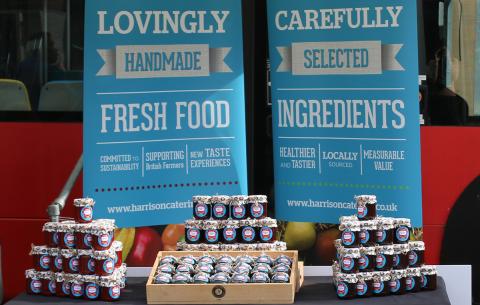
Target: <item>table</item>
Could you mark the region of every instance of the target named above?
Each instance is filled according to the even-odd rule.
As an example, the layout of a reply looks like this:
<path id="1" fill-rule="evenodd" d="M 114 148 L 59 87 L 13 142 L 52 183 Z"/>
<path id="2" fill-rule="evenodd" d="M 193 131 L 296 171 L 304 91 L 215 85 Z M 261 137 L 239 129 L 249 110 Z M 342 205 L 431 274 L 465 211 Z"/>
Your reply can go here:
<path id="1" fill-rule="evenodd" d="M 302 288 L 295 298 L 295 304 L 302 305 L 326 304 L 331 305 L 388 305 L 392 304 L 411 305 L 428 305 L 432 304 L 441 305 L 451 305 L 447 294 L 444 280 L 440 276 L 438 279 L 438 290 L 408 294 L 400 296 L 376 297 L 364 299 L 359 299 L 344 301 L 337 298 L 331 283 L 331 277 L 306 277 Z M 69 304 L 73 304 L 92 305 L 101 302 L 94 302 L 86 300 L 75 300 L 67 298 L 62 298 L 38 296 L 31 296 L 24 293 L 9 301 L 6 305 L 19 305 L 42 304 L 48 305 Z M 145 288 L 146 278 L 129 278 L 127 288 L 122 291 L 122 297 L 121 301 L 111 304 L 126 305 L 133 305 L 146 304 L 146 295 Z"/>

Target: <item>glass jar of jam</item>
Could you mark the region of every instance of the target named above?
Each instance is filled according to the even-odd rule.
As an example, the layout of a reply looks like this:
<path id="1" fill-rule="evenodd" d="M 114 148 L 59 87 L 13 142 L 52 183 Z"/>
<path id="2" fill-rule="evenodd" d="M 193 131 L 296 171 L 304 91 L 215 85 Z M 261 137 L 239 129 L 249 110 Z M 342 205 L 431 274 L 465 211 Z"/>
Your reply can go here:
<path id="1" fill-rule="evenodd" d="M 426 265 L 421 267 L 421 277 L 420 281 L 422 290 L 436 290 L 437 288 L 437 270 L 435 266 Z"/>
<path id="2" fill-rule="evenodd" d="M 410 248 L 408 244 L 394 244 L 393 269 L 405 269 L 408 267 L 409 263 L 408 255 Z"/>
<path id="3" fill-rule="evenodd" d="M 365 273 L 361 273 L 357 274 L 357 277 L 356 296 L 360 298 L 364 298 L 372 296 L 373 290 L 373 276 L 371 272 L 363 272 Z"/>
<path id="4" fill-rule="evenodd" d="M 88 300 L 95 300 L 99 298 L 100 294 L 100 287 L 98 283 L 98 277 L 97 277 L 93 275 L 86 275 L 83 277 L 85 290 L 84 294 L 84 298 Z"/>
<path id="5" fill-rule="evenodd" d="M 48 252 L 49 252 L 50 260 L 50 270 L 54 272 L 62 272 L 63 270 L 63 259 L 61 254 L 60 249 L 56 248 L 50 248 Z"/>
<path id="6" fill-rule="evenodd" d="M 351 299 L 355 298 L 357 289 L 357 282 L 358 280 L 355 274 L 346 274 L 340 273 L 336 275 L 336 289 L 337 297 L 341 299 Z"/>
<path id="7" fill-rule="evenodd" d="M 93 218 L 93 206 L 95 205 L 95 201 L 91 198 L 81 198 L 77 199 L 74 199 L 75 215 L 75 221 L 78 223 L 88 223 L 92 222 Z"/>
<path id="8" fill-rule="evenodd" d="M 211 197 L 209 196 L 194 196 L 192 197 L 193 207 L 193 215 L 196 220 L 205 220 L 210 218 L 211 216 L 211 205 L 210 201 Z"/>
<path id="9" fill-rule="evenodd" d="M 360 243 L 359 232 L 360 234 L 360 222 L 358 221 L 345 221 L 340 224 L 339 228 L 341 232 L 341 238 L 342 244 L 344 247 L 351 248 L 355 248 L 359 247 Z"/>
<path id="10" fill-rule="evenodd" d="M 36 271 L 48 271 L 50 270 L 51 258 L 49 253 L 49 249 L 45 246 L 38 246 L 32 245 L 32 248 L 30 254 L 32 256 L 33 260 L 33 265 Z"/>
<path id="11" fill-rule="evenodd" d="M 410 267 L 421 267 L 424 263 L 424 259 L 425 245 L 423 241 L 410 241 L 409 244 L 410 250 L 408 254 L 409 266 Z"/>
<path id="12" fill-rule="evenodd" d="M 123 243 L 119 241 L 115 241 L 112 243 L 112 247 L 115 252 L 116 256 L 115 261 L 115 268 L 119 268 L 123 263 Z"/>
<path id="13" fill-rule="evenodd" d="M 389 245 L 393 244 L 394 240 L 394 222 L 393 218 L 379 217 L 377 219 L 376 244 L 383 245 Z"/>
<path id="14" fill-rule="evenodd" d="M 227 220 L 223 222 L 222 235 L 222 242 L 226 244 L 234 244 L 238 242 L 239 221 L 235 220 Z"/>
<path id="15" fill-rule="evenodd" d="M 247 220 L 243 220 L 239 221 L 241 233 L 241 243 L 251 244 L 257 242 L 257 227 L 258 229 L 257 221 L 252 219 L 245 219 Z"/>
<path id="16" fill-rule="evenodd" d="M 407 274 L 406 279 L 406 291 L 409 292 L 417 292 L 421 290 L 421 268 L 409 268 L 407 269 L 406 270 Z"/>
<path id="17" fill-rule="evenodd" d="M 247 200 L 248 196 L 232 196 L 230 199 L 230 217 L 235 220 L 243 220 L 247 218 L 248 216 L 248 212 L 247 214 L 248 207 Z"/>
<path id="18" fill-rule="evenodd" d="M 202 222 L 198 220 L 192 219 L 190 219 L 185 221 L 185 241 L 190 244 L 199 244 L 203 242 L 203 238 L 202 238 L 204 234 L 202 227 Z"/>
<path id="19" fill-rule="evenodd" d="M 376 237 L 377 221 L 375 220 L 369 220 L 367 221 L 361 221 L 360 224 L 360 231 L 358 235 L 359 235 L 360 244 L 365 247 L 375 246 L 376 244 Z"/>
<path id="20" fill-rule="evenodd" d="M 393 258 L 394 250 L 393 245 L 385 245 L 383 246 L 377 246 L 376 249 L 377 254 L 376 256 L 375 269 L 378 271 L 388 271 L 392 269 L 393 263 Z"/>
<path id="21" fill-rule="evenodd" d="M 408 244 L 409 240 L 410 240 L 411 220 L 406 218 L 396 218 L 398 219 L 394 219 L 394 228 L 395 232 L 394 237 L 394 243 L 397 244 Z"/>
<path id="22" fill-rule="evenodd" d="M 406 293 L 406 270 L 392 270 L 391 273 L 391 278 L 389 284 L 390 294 L 397 295 L 401 295 Z"/>
<path id="23" fill-rule="evenodd" d="M 357 216 L 359 220 L 372 220 L 376 218 L 377 216 L 376 208 L 377 200 L 375 195 L 362 195 L 358 196 L 355 196 L 356 203 L 357 207 Z"/>
<path id="24" fill-rule="evenodd" d="M 267 217 L 267 213 L 268 205 L 267 196 L 263 195 L 253 195 L 247 197 L 247 201 L 249 214 L 248 214 L 250 218 L 255 219 L 261 219 Z"/>
<path id="25" fill-rule="evenodd" d="M 44 224 L 43 229 L 44 234 L 45 238 L 45 242 L 48 247 L 52 247 L 53 248 L 58 247 L 59 243 L 58 228 L 58 223 L 56 222 L 48 222 Z"/>
<path id="26" fill-rule="evenodd" d="M 25 271 L 26 281 L 26 290 L 27 294 L 36 295 L 41 294 L 42 290 L 42 280 L 40 277 L 40 272 L 33 269 L 29 269 Z"/>
<path id="27" fill-rule="evenodd" d="M 259 230 L 258 234 L 259 242 L 264 243 L 274 243 L 277 239 L 277 229 L 278 225 L 276 220 L 268 217 L 258 221 L 259 225 Z"/>
<path id="28" fill-rule="evenodd" d="M 115 225 L 111 222 L 103 221 L 99 221 L 95 222 L 92 228 L 92 244 L 94 250 L 99 251 L 108 250 L 111 246 L 114 239 L 114 235 Z"/>
<path id="29" fill-rule="evenodd" d="M 361 255 L 358 261 L 359 271 L 362 272 L 370 272 L 374 271 L 376 264 L 376 248 L 374 247 L 361 247 L 360 250 Z"/>
<path id="30" fill-rule="evenodd" d="M 70 297 L 76 299 L 78 299 L 83 298 L 84 294 L 84 284 L 83 277 L 80 275 L 73 275 L 70 282 Z"/>
<path id="31" fill-rule="evenodd" d="M 70 283 L 70 275 L 65 274 L 61 272 L 60 273 L 56 273 L 56 296 L 61 297 L 68 297 L 70 294 L 70 288 L 71 290 Z"/>
<path id="32" fill-rule="evenodd" d="M 79 249 L 91 249 L 92 247 L 92 240 L 93 238 L 91 233 L 92 231 L 92 224 L 90 223 L 86 223 L 84 224 L 76 224 L 75 228 L 76 248 Z"/>
<path id="33" fill-rule="evenodd" d="M 78 250 L 79 266 L 79 273 L 85 275 L 94 275 L 95 273 L 95 260 L 93 257 L 93 251 L 91 250 Z"/>
<path id="34" fill-rule="evenodd" d="M 204 221 L 203 226 L 204 224 L 204 239 L 205 243 L 210 244 L 215 244 L 219 243 L 220 239 L 221 228 L 219 222 L 212 220 L 206 220 L 208 221 Z"/>
<path id="35" fill-rule="evenodd" d="M 52 296 L 56 294 L 56 286 L 55 273 L 49 271 L 40 272 L 40 276 L 42 283 L 42 290 L 41 294 L 47 296 Z"/>
<path id="36" fill-rule="evenodd" d="M 339 260 L 340 262 L 340 253 L 342 250 L 340 249 L 343 249 L 342 243 L 341 239 L 337 239 L 334 241 L 334 245 L 336 250 L 336 255 L 334 259 L 335 260 L 338 262 Z"/>
<path id="37" fill-rule="evenodd" d="M 210 201 L 211 203 L 211 208 L 212 212 L 211 213 L 212 219 L 217 220 L 225 220 L 229 218 L 230 216 L 230 208 L 229 204 L 230 198 L 227 196 L 213 196 Z"/>
<path id="38" fill-rule="evenodd" d="M 341 253 L 340 254 L 340 262 L 341 272 L 349 274 L 354 273 L 358 273 L 359 269 L 358 259 L 359 260 L 361 256 L 360 249 L 356 248 L 343 248 Z"/>
<path id="39" fill-rule="evenodd" d="M 72 221 L 65 221 L 58 224 L 58 233 L 59 243 L 58 241 L 59 248 L 64 249 L 73 249 L 76 247 L 75 234 L 76 224 Z"/>
<path id="40" fill-rule="evenodd" d="M 373 296 L 385 296 L 389 294 L 389 284 L 391 277 L 390 272 L 386 271 L 388 272 L 374 272 L 372 273 L 373 277 Z"/>
<path id="41" fill-rule="evenodd" d="M 111 302 L 119 300 L 121 296 L 121 289 L 125 288 L 125 284 L 124 280 L 113 277 L 101 277 L 99 281 L 99 286 L 100 284 L 101 290 L 100 299 L 104 301 Z"/>
<path id="42" fill-rule="evenodd" d="M 115 270 L 115 262 L 116 254 L 113 248 L 110 248 L 112 249 L 101 251 L 94 251 L 93 253 L 93 257 L 95 261 L 95 271 L 96 275 L 101 276 L 109 276 L 113 274 Z"/>
<path id="43" fill-rule="evenodd" d="M 64 273 L 68 273 L 71 274 L 75 274 L 79 273 L 79 259 L 78 259 L 76 250 L 72 249 L 63 249 L 62 248 L 61 253 L 63 260 L 62 264 Z"/>

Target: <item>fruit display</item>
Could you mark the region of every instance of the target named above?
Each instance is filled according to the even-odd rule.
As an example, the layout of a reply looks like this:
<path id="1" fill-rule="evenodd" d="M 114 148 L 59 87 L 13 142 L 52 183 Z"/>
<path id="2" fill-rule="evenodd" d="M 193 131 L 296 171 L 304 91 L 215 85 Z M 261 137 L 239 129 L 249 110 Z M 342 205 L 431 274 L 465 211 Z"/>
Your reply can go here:
<path id="1" fill-rule="evenodd" d="M 193 219 L 185 220 L 185 241 L 177 243 L 177 249 L 183 251 L 251 251 L 255 250 L 270 251 L 275 250 L 279 251 L 286 250 L 286 244 L 277 240 L 277 231 L 278 225 L 276 220 L 271 218 L 267 217 L 267 209 L 268 205 L 267 196 L 261 195 L 244 196 L 240 195 L 238 196 L 195 196 L 192 198 L 193 204 Z"/>
<path id="2" fill-rule="evenodd" d="M 95 203 L 92 198 L 83 198 L 74 200 L 76 213 L 75 217 L 76 221 L 50 222 L 44 224 L 45 245 L 32 245 L 31 255 L 33 262 L 33 269 L 26 270 L 27 294 L 48 296 L 69 297 L 75 299 L 114 301 L 120 299 L 121 291 L 125 286 L 126 264 L 123 264 L 123 258 L 124 244 L 114 238 L 115 221 L 110 219 L 93 220 L 93 207 Z M 131 245 L 126 245 L 131 249 Z"/>
<path id="3" fill-rule="evenodd" d="M 375 296 L 398 295 L 426 290 L 436 290 L 437 274 L 435 267 L 424 265 L 424 257 L 425 245 L 423 241 L 411 241 L 411 219 L 379 217 L 376 213 L 376 196 L 372 195 L 355 196 L 357 204 L 357 215 L 340 217 L 340 224 L 341 238 L 334 241 L 334 245 L 336 249 L 336 259 L 332 267 L 334 283 L 338 298 L 343 299 L 361 298 Z"/>

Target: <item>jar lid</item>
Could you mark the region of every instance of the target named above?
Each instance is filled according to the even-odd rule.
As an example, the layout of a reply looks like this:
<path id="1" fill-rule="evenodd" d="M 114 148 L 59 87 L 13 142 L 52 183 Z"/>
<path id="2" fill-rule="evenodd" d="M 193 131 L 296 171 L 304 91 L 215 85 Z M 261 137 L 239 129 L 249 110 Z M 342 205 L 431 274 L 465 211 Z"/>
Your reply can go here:
<path id="1" fill-rule="evenodd" d="M 70 258 L 77 255 L 77 251 L 74 249 L 61 249 L 60 251 L 62 256 L 66 258 Z"/>
<path id="2" fill-rule="evenodd" d="M 425 275 L 435 275 L 437 274 L 437 270 L 436 266 L 430 265 L 425 265 L 421 267 L 421 273 Z"/>
<path id="3" fill-rule="evenodd" d="M 42 272 L 38 272 L 38 278 L 41 279 L 46 279 L 48 280 L 55 279 L 55 273 L 54 273 L 50 271 L 40 271 Z"/>
<path id="4" fill-rule="evenodd" d="M 371 272 L 361 272 L 356 274 L 357 276 L 358 282 L 362 282 L 372 280 L 373 278 L 373 273 Z"/>
<path id="5" fill-rule="evenodd" d="M 76 232 L 85 233 L 91 233 L 91 232 L 93 228 L 93 224 L 91 223 L 77 223 L 75 226 L 75 230 Z"/>
<path id="6" fill-rule="evenodd" d="M 112 246 L 110 249 L 102 251 L 93 251 L 93 255 L 91 256 L 97 260 L 104 260 L 109 258 L 114 259 L 116 258 L 116 253 Z"/>
<path id="7" fill-rule="evenodd" d="M 353 198 L 356 200 L 357 204 L 373 204 L 377 203 L 377 199 L 375 195 L 358 195 Z"/>
<path id="8" fill-rule="evenodd" d="M 411 220 L 407 218 L 397 218 L 395 219 L 394 220 L 394 225 L 397 226 L 406 226 L 410 228 L 411 226 Z"/>
<path id="9" fill-rule="evenodd" d="M 376 220 L 367 220 L 365 221 L 361 221 L 360 224 L 360 229 L 365 230 L 376 230 L 378 225 L 378 221 Z"/>
<path id="10" fill-rule="evenodd" d="M 83 281 L 86 282 L 94 283 L 98 283 L 99 279 L 99 277 L 95 275 L 83 275 Z"/>
<path id="11" fill-rule="evenodd" d="M 235 195 L 230 197 L 230 203 L 234 205 L 241 205 L 245 204 L 247 199 L 248 199 L 248 196 L 242 195 Z"/>
<path id="12" fill-rule="evenodd" d="M 286 242 L 281 241 L 277 241 L 273 244 L 275 245 L 275 250 L 278 251 L 285 251 L 287 250 L 287 246 Z"/>
<path id="13" fill-rule="evenodd" d="M 55 273 L 55 278 L 57 282 L 62 282 L 67 281 L 64 273 L 62 272 L 57 272 L 59 273 Z"/>
<path id="14" fill-rule="evenodd" d="M 344 231 L 349 230 L 355 232 L 356 232 L 360 231 L 360 221 L 346 221 L 342 223 L 341 223 L 339 227 L 340 231 Z"/>
<path id="15" fill-rule="evenodd" d="M 338 252 L 341 256 L 354 258 L 358 258 L 361 256 L 360 249 L 361 248 L 340 248 Z"/>
<path id="16" fill-rule="evenodd" d="M 75 231 L 76 225 L 74 221 L 65 221 L 58 223 L 57 228 L 58 232 L 73 232 Z"/>
<path id="17" fill-rule="evenodd" d="M 228 205 L 230 200 L 230 197 L 225 195 L 218 195 L 216 196 L 212 196 L 210 200 L 212 204 L 218 203 L 222 203 L 223 204 Z"/>
<path id="18" fill-rule="evenodd" d="M 93 250 L 89 249 L 78 249 L 77 251 L 77 255 L 80 256 L 93 256 Z"/>
<path id="19" fill-rule="evenodd" d="M 248 201 L 250 202 L 254 202 L 263 203 L 267 202 L 267 198 L 269 198 L 265 195 L 249 195 L 247 198 Z"/>
<path id="20" fill-rule="evenodd" d="M 69 281 L 76 284 L 82 285 L 84 282 L 83 276 L 79 274 L 72 274 L 70 275 L 70 279 Z"/>
<path id="21" fill-rule="evenodd" d="M 113 275 L 102 277 L 100 277 L 98 278 L 98 282 L 99 286 L 104 287 L 112 287 L 119 286 L 120 288 L 124 288 L 125 286 L 125 278 L 120 277 L 120 279 L 117 275 L 113 274 Z"/>
<path id="22" fill-rule="evenodd" d="M 253 251 L 257 250 L 257 245 L 253 244 L 239 244 L 239 247 L 241 251 Z"/>
<path id="23" fill-rule="evenodd" d="M 221 222 L 224 228 L 225 227 L 234 227 L 238 228 L 239 226 L 239 221 L 237 220 L 233 220 L 229 219 L 227 220 L 221 221 Z"/>
<path id="24" fill-rule="evenodd" d="M 48 232 L 55 232 L 59 229 L 58 228 L 59 223 L 55 222 L 48 222 L 43 225 L 43 229 L 41 230 Z"/>
<path id="25" fill-rule="evenodd" d="M 340 223 L 352 221 L 358 221 L 358 217 L 356 215 L 352 215 L 350 216 L 341 216 L 339 219 L 339 221 Z"/>
<path id="26" fill-rule="evenodd" d="M 390 271 L 381 271 L 379 272 L 372 272 L 373 278 L 375 280 L 385 281 L 389 281 L 391 280 L 391 276 Z"/>
<path id="27" fill-rule="evenodd" d="M 32 244 L 31 246 L 31 250 L 30 255 L 45 255 L 49 254 L 49 249 L 48 247 L 43 245 L 39 246 Z"/>
<path id="28" fill-rule="evenodd" d="M 410 248 L 409 244 L 395 244 L 393 245 L 394 249 L 394 253 L 396 254 L 400 254 L 401 253 L 405 254 L 409 252 Z"/>
<path id="29" fill-rule="evenodd" d="M 193 228 L 198 228 L 200 229 L 203 223 L 202 221 L 199 221 L 195 219 L 188 219 L 184 221 L 185 227 L 186 228 L 188 229 Z"/>
<path id="30" fill-rule="evenodd" d="M 276 228 L 278 225 L 277 226 L 277 221 L 278 220 L 267 217 L 268 218 L 260 219 L 259 221 L 261 226 L 264 226 L 272 228 Z"/>
<path id="31" fill-rule="evenodd" d="M 123 249 L 123 243 L 120 241 L 117 240 L 112 243 L 112 247 L 116 252 L 124 250 Z"/>
<path id="32" fill-rule="evenodd" d="M 398 270 L 392 270 L 391 273 L 391 279 L 393 280 L 397 280 L 403 278 L 407 276 L 407 271 L 405 269 L 402 269 Z"/>
<path id="33" fill-rule="evenodd" d="M 52 256 L 57 256 L 61 254 L 60 249 L 58 248 L 49 248 L 48 251 L 49 255 Z"/>
<path id="34" fill-rule="evenodd" d="M 220 222 L 215 220 L 205 220 L 204 222 L 203 220 L 203 225 L 204 229 L 217 229 L 219 226 Z"/>
<path id="35" fill-rule="evenodd" d="M 394 246 L 392 245 L 381 245 L 383 246 L 378 246 L 376 247 L 377 251 L 377 253 L 389 255 L 393 255 L 394 253 Z"/>
<path id="36" fill-rule="evenodd" d="M 192 197 L 192 201 L 195 202 L 195 201 L 204 203 L 208 204 L 211 198 L 210 196 L 200 195 L 196 195 Z"/>
<path id="37" fill-rule="evenodd" d="M 360 252 L 364 255 L 376 255 L 376 247 L 362 247 L 361 249 L 360 247 Z"/>
<path id="38" fill-rule="evenodd" d="M 410 241 L 409 244 L 410 250 L 419 251 L 424 251 L 425 249 L 425 245 L 423 241 Z"/>
<path id="39" fill-rule="evenodd" d="M 202 251 L 219 251 L 220 249 L 220 245 L 218 244 L 203 244 Z"/>
<path id="40" fill-rule="evenodd" d="M 40 279 L 39 274 L 39 272 L 34 270 L 35 269 L 29 269 L 25 271 L 25 274 L 26 278 L 33 279 Z"/>
<path id="41" fill-rule="evenodd" d="M 356 274 L 352 274 L 338 273 L 336 277 L 336 280 L 339 282 L 344 282 L 353 284 L 358 282 L 358 278 L 357 278 Z"/>
<path id="42" fill-rule="evenodd" d="M 247 219 L 243 220 L 240 220 L 239 223 L 240 226 L 257 226 L 258 222 L 257 220 L 253 219 Z"/>
<path id="43" fill-rule="evenodd" d="M 421 276 L 421 268 L 408 268 L 406 269 L 407 275 L 407 276 L 414 277 L 414 276 L 418 277 Z"/>
<path id="44" fill-rule="evenodd" d="M 341 272 L 341 269 L 339 263 L 336 261 L 334 261 L 332 265 L 332 270 L 335 278 L 336 274 L 337 274 Z"/>
<path id="45" fill-rule="evenodd" d="M 394 229 L 394 220 L 393 218 L 383 217 L 378 217 L 377 220 L 377 229 L 382 230 Z"/>
<path id="46" fill-rule="evenodd" d="M 91 198 L 77 198 L 79 199 L 74 199 L 74 206 L 79 207 L 89 206 L 93 206 L 95 205 L 95 201 Z"/>
<path id="47" fill-rule="evenodd" d="M 110 221 L 106 220 L 97 220 L 92 223 L 92 225 L 91 234 L 98 235 L 110 233 L 114 231 L 116 227 L 114 223 L 115 223 L 114 220 Z"/>
<path id="48" fill-rule="evenodd" d="M 334 242 L 335 247 L 336 249 L 343 248 L 342 242 L 341 239 L 336 239 Z"/>

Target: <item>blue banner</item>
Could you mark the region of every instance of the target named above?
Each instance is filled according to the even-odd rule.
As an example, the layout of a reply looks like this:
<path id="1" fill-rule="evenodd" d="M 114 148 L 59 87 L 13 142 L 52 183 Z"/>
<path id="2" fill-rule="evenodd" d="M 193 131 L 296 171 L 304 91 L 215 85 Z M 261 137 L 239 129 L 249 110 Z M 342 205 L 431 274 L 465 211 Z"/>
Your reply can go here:
<path id="1" fill-rule="evenodd" d="M 206 1 L 184 0 L 168 1 L 146 0 L 87 0 L 85 16 L 84 163 L 84 195 L 96 199 L 95 218 L 115 218 L 120 227 L 157 225 L 182 222 L 192 216 L 191 196 L 195 194 L 247 194 L 246 138 L 243 63 L 242 17 L 241 0 L 210 0 Z"/>
<path id="2" fill-rule="evenodd" d="M 270 47 L 274 140 L 276 217 L 285 220 L 307 222 L 338 223 L 339 216 L 355 214 L 354 194 L 376 194 L 379 202 L 378 211 L 380 215 L 412 218 L 414 226 L 422 226 L 419 122 L 418 57 L 416 2 L 403 0 L 371 0 L 367 1 L 349 0 L 326 1 L 298 0 L 268 0 L 268 19 Z"/>

